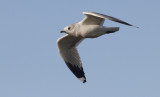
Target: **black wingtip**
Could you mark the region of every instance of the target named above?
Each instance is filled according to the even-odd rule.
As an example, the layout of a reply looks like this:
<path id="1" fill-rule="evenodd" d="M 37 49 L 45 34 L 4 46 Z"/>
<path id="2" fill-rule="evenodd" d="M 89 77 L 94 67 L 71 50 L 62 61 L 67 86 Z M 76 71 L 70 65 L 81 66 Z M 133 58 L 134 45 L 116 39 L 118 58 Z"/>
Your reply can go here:
<path id="1" fill-rule="evenodd" d="M 83 83 L 86 83 L 88 81 L 84 80 Z"/>
<path id="2" fill-rule="evenodd" d="M 83 67 L 79 67 L 68 62 L 66 62 L 67 65 L 72 72 L 81 82 L 85 83 L 86 81 L 85 72 L 84 74 Z"/>

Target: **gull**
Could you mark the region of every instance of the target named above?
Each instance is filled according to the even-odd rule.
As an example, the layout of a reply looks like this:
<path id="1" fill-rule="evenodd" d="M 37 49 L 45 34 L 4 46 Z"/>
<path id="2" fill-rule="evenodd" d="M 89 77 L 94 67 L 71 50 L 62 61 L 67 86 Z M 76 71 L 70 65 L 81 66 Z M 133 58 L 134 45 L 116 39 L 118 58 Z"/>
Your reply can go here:
<path id="1" fill-rule="evenodd" d="M 65 33 L 67 34 L 57 40 L 57 44 L 60 55 L 68 67 L 71 71 L 78 79 L 84 83 L 86 82 L 86 79 L 85 74 L 83 69 L 81 60 L 79 54 L 77 50 L 77 46 L 78 46 L 80 42 L 86 38 L 96 38 L 102 35 L 107 34 L 113 33 L 117 31 L 119 31 L 119 27 L 107 27 L 103 26 L 103 24 L 106 18 L 107 19 L 113 21 L 130 26 L 132 26 L 138 28 L 138 27 L 132 25 L 119 19 L 106 15 L 94 12 L 83 12 L 83 13 L 85 16 L 85 18 L 81 21 L 77 23 L 72 24 L 64 28 L 60 33 Z"/>

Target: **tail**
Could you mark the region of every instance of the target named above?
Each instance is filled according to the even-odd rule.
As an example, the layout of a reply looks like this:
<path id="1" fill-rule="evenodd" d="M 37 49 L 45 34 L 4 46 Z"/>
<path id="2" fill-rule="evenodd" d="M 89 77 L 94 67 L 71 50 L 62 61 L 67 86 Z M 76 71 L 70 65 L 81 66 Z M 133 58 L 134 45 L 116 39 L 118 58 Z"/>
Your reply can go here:
<path id="1" fill-rule="evenodd" d="M 119 31 L 119 27 L 107 27 L 106 29 L 107 31 L 106 32 L 107 34 L 117 32 L 115 31 Z"/>

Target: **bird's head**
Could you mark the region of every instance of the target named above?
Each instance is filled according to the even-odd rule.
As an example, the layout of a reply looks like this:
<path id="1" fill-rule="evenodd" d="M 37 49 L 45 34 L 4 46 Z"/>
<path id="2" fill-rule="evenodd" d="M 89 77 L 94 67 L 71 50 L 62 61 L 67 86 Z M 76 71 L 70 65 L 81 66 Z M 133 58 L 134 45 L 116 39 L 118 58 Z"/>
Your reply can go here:
<path id="1" fill-rule="evenodd" d="M 75 33 L 75 24 L 72 24 L 64 28 L 65 29 L 59 32 L 61 33 L 66 33 L 72 35 Z"/>

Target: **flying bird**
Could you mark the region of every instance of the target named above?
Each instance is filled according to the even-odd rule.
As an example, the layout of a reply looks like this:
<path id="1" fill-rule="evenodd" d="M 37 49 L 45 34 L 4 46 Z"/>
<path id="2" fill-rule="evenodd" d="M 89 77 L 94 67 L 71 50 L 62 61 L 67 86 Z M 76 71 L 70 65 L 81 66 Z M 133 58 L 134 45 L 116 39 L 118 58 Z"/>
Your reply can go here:
<path id="1" fill-rule="evenodd" d="M 102 35 L 107 34 L 113 33 L 117 31 L 119 31 L 119 27 L 107 27 L 103 26 L 105 19 L 107 19 L 113 21 L 130 26 L 132 26 L 138 28 L 138 27 L 132 25 L 119 19 L 106 15 L 94 12 L 83 12 L 83 13 L 85 16 L 85 18 L 81 21 L 77 23 L 72 24 L 64 28 L 60 33 L 65 33 L 67 34 L 57 40 L 57 44 L 59 52 L 62 58 L 68 67 L 77 78 L 84 83 L 86 82 L 86 79 L 85 74 L 83 69 L 81 60 L 77 50 L 77 46 L 78 46 L 80 42 L 86 38 L 96 38 Z"/>

